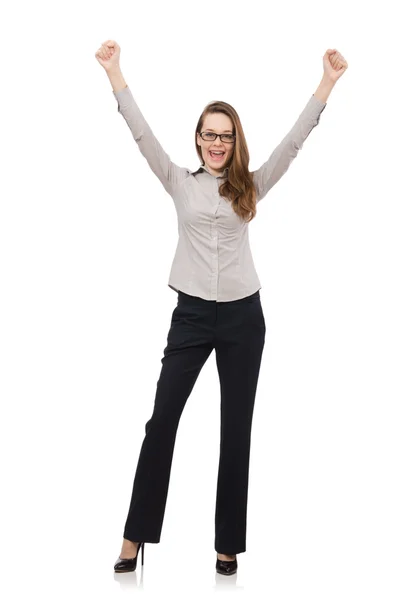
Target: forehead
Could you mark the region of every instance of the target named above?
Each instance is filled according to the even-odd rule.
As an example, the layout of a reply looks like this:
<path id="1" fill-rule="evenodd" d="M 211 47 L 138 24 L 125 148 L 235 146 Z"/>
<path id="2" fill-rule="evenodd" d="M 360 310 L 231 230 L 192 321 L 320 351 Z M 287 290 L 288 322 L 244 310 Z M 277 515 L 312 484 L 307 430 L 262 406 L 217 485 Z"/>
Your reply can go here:
<path id="1" fill-rule="evenodd" d="M 228 130 L 233 131 L 233 123 L 230 117 L 223 113 L 211 113 L 206 115 L 204 119 L 203 125 L 203 129 L 211 129 L 215 131 L 219 131 L 220 132 Z"/>

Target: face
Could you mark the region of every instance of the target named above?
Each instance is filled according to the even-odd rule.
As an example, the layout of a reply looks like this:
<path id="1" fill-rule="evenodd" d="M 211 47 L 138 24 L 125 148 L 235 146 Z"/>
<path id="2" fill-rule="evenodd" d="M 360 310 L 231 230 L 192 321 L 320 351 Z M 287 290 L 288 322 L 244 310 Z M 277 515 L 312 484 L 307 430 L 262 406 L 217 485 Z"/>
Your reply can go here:
<path id="1" fill-rule="evenodd" d="M 198 133 L 197 135 L 197 143 L 201 146 L 201 150 L 204 162 L 209 171 L 216 176 L 222 173 L 229 161 L 233 153 L 235 142 L 231 143 L 221 141 L 219 137 L 212 141 L 204 141 Z M 212 113 L 205 117 L 201 132 L 214 132 L 219 134 L 226 133 L 233 134 L 233 123 L 230 117 L 222 113 Z M 212 154 L 212 152 L 221 152 L 224 154 Z"/>

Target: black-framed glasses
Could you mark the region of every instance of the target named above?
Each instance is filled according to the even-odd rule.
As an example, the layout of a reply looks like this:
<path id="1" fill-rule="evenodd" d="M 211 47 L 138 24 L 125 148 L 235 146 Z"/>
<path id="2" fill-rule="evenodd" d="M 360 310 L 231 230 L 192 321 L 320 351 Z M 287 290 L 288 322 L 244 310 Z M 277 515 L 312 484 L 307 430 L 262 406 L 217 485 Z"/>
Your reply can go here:
<path id="1" fill-rule="evenodd" d="M 220 140 L 225 143 L 233 143 L 235 140 L 235 135 L 231 134 L 217 134 L 213 132 L 199 132 L 200 137 L 205 141 L 215 141 L 218 136 L 219 136 Z"/>

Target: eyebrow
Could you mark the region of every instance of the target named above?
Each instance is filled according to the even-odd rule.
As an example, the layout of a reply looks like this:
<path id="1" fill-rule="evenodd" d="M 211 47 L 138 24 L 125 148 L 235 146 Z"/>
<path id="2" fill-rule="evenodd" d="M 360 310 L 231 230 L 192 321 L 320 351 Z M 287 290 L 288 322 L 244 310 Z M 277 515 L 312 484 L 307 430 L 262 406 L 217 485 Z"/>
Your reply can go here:
<path id="1" fill-rule="evenodd" d="M 232 130 L 224 130 L 223 133 L 229 132 L 232 133 Z M 208 128 L 206 128 L 206 131 L 215 131 L 215 130 Z"/>

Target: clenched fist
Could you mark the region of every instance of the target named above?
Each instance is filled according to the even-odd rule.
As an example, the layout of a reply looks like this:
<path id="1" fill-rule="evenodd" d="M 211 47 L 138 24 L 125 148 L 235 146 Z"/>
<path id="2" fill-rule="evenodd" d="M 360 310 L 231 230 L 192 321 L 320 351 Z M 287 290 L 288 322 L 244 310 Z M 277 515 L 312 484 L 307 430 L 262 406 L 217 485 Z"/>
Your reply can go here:
<path id="1" fill-rule="evenodd" d="M 324 76 L 328 79 L 334 83 L 343 75 L 348 67 L 348 63 L 340 52 L 335 49 L 328 49 L 324 55 L 323 58 Z"/>
<path id="2" fill-rule="evenodd" d="M 106 72 L 116 69 L 121 65 L 119 65 L 120 55 L 120 46 L 113 40 L 107 40 L 100 47 L 95 54 L 95 56 L 99 63 L 104 68 Z"/>

